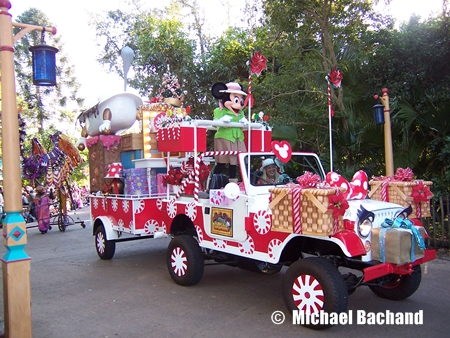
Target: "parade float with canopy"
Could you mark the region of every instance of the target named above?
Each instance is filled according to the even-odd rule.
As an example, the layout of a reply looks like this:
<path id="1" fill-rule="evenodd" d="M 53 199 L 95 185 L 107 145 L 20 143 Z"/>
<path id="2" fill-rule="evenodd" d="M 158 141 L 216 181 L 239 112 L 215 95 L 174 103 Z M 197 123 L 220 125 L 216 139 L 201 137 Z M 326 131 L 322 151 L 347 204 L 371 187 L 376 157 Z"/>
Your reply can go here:
<path id="1" fill-rule="evenodd" d="M 113 126 L 91 134 L 86 143 L 89 152 L 91 189 L 90 204 L 96 252 L 101 259 L 113 259 L 117 243 L 136 239 L 172 237 L 165 257 L 170 276 L 178 284 L 187 286 L 197 284 L 202 278 L 206 262 L 235 266 L 266 274 L 276 273 L 286 266 L 281 291 L 288 309 L 303 311 L 308 315 L 321 312 L 340 313 L 347 311 L 348 296 L 361 286 L 368 286 L 377 296 L 397 300 L 407 299 L 419 288 L 421 277 L 421 264 L 435 258 L 435 251 L 425 248 L 426 233 L 418 218 L 429 213 L 430 183 L 415 179 L 408 170 L 395 175 L 369 179 L 365 171 L 358 171 L 350 182 L 336 172 L 325 173 L 319 157 L 313 153 L 293 151 L 289 143 L 283 140 L 272 140 L 272 130 L 263 115 L 251 113 L 254 100 L 251 90 L 251 76 L 260 74 L 266 68 L 266 59 L 257 51 L 250 60 L 249 85 L 247 94 L 248 118 L 239 122 L 192 118 L 190 107 L 184 107 L 181 87 L 173 75 L 166 73 L 160 95 L 135 108 L 131 105 L 124 113 L 136 113 L 141 120 L 141 132 L 118 135 Z M 241 128 L 244 132 L 247 151 L 214 151 L 207 143 L 207 133 L 216 133 L 220 127 Z M 217 155 L 237 156 L 239 170 L 237 183 L 229 182 L 223 174 L 213 174 Z M 272 159 L 280 176 L 276 183 L 258 184 L 262 177 L 262 161 Z M 328 328 L 333 324 L 306 325 L 314 329 Z M 90 114 L 105 114 L 97 109 L 81 117 L 80 123 Z M 243 90 L 226 88 L 221 91 L 236 94 Z M 339 267 L 345 267 L 350 271 L 342 275 Z M 377 192 L 369 192 L 369 186 L 373 186 Z"/>

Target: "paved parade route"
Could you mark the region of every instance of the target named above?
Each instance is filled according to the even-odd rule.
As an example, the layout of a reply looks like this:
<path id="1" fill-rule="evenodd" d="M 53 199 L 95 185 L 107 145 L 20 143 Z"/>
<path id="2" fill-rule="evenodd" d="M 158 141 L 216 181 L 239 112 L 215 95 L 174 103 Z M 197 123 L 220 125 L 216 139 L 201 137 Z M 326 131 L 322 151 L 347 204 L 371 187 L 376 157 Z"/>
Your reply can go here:
<path id="1" fill-rule="evenodd" d="M 394 302 L 378 298 L 366 287 L 358 289 L 349 299 L 349 311 L 364 310 L 368 312 L 399 312 L 423 310 L 423 325 L 340 325 L 325 331 L 315 331 L 292 324 L 281 295 L 281 280 L 285 269 L 280 273 L 268 276 L 225 266 L 206 266 L 203 278 L 197 286 L 183 287 L 174 283 L 168 273 L 165 262 L 165 251 L 170 239 L 131 241 L 117 244 L 115 257 L 109 261 L 100 260 L 95 251 L 91 225 L 88 220 L 84 229 L 78 224 L 69 226 L 64 234 L 56 227 L 46 235 L 40 234 L 36 227 L 28 229 L 28 244 L 25 250 L 31 258 L 31 282 L 33 338 L 125 337 L 287 337 L 320 337 L 331 334 L 335 337 L 357 336 L 362 337 L 421 337 L 446 336 L 449 328 L 448 319 L 448 302 L 450 298 L 450 262 L 444 258 L 428 263 L 419 291 L 404 302 Z M 286 314 L 286 321 L 280 325 L 272 324 L 271 315 L 277 310 Z M 88 207 L 76 213 L 80 219 L 89 220 Z M 3 297 L 1 297 L 0 317 L 3 325 Z M 4 255 L 5 247 L 1 246 L 0 255 Z"/>

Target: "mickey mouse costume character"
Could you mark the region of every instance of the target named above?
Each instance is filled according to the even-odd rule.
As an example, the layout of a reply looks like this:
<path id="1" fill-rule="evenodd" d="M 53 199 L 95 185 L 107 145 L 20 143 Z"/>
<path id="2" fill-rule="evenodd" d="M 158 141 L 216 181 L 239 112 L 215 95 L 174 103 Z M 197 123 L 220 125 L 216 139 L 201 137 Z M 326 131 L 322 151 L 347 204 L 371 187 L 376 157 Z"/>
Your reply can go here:
<path id="1" fill-rule="evenodd" d="M 243 91 L 243 87 L 239 84 L 235 82 L 231 82 L 226 84 L 221 82 L 216 82 L 211 89 L 212 94 L 219 102 L 219 107 L 214 110 L 214 119 L 227 123 L 232 122 L 239 122 L 248 125 L 248 121 L 245 116 L 243 111 L 244 105 L 244 96 L 248 95 Z M 214 144 L 215 151 L 246 151 L 246 147 L 244 141 L 244 135 L 241 127 L 219 127 L 215 135 Z M 226 164 L 229 164 L 229 175 L 230 181 L 236 182 L 237 164 L 237 155 L 219 155 L 215 157 L 216 167 L 215 165 L 214 174 L 221 174 Z"/>

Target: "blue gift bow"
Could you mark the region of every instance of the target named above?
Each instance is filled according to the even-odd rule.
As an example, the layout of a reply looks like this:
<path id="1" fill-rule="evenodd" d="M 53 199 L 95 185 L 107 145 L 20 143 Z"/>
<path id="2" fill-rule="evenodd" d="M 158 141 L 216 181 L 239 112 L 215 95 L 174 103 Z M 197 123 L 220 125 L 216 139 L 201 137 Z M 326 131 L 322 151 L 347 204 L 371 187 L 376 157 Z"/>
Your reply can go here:
<path id="1" fill-rule="evenodd" d="M 414 247 L 415 241 L 417 241 L 419 248 L 423 250 L 426 248 L 425 243 L 419 231 L 413 224 L 409 219 L 400 217 L 398 217 L 393 220 L 386 218 L 384 222 L 381 225 L 380 233 L 379 237 L 380 253 L 380 260 L 385 263 L 385 244 L 386 230 L 394 228 L 402 228 L 411 230 L 412 234 L 411 253 L 411 261 L 414 262 L 415 260 L 415 252 Z"/>

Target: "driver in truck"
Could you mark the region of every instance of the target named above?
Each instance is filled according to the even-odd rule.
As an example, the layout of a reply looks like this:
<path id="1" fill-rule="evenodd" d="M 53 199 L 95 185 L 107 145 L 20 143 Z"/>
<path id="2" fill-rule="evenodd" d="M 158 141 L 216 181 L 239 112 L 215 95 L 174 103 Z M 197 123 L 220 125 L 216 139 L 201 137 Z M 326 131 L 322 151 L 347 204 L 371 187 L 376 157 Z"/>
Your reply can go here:
<path id="1" fill-rule="evenodd" d="M 279 169 L 275 162 L 273 158 L 268 158 L 263 161 L 260 169 L 262 173 L 261 178 L 257 181 L 257 185 L 259 185 L 274 184 L 278 182 L 279 175 L 278 171 Z"/>

